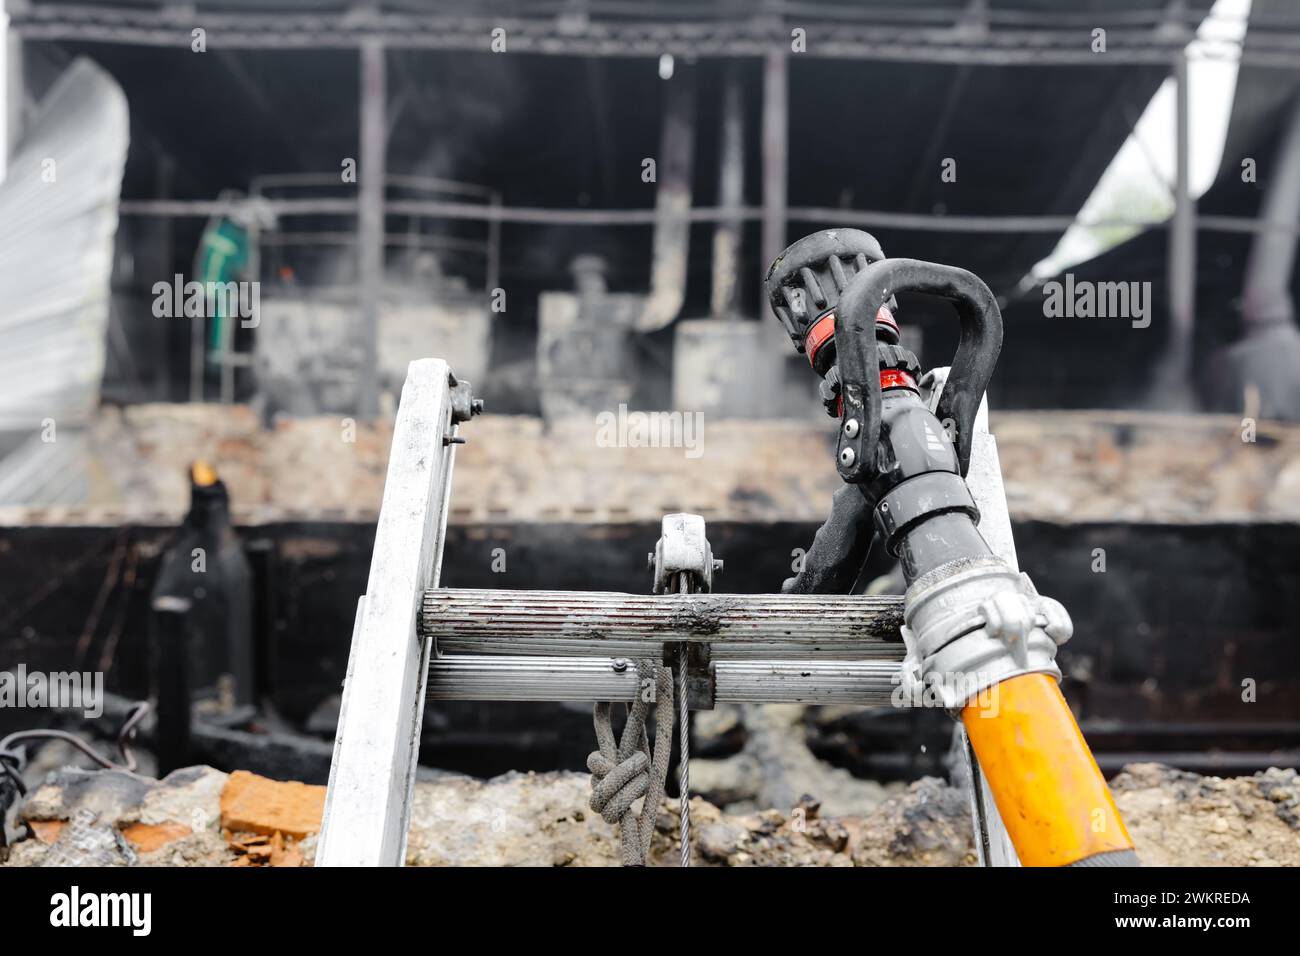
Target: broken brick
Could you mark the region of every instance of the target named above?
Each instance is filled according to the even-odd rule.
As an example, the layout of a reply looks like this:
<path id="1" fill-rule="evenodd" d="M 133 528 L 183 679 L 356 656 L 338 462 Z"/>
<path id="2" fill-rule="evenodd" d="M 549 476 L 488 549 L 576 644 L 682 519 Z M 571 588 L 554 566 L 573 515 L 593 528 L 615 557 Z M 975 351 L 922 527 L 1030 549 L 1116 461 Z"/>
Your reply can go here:
<path id="1" fill-rule="evenodd" d="M 121 828 L 122 835 L 141 853 L 152 852 L 194 832 L 189 826 L 174 822 L 166 822 L 158 824 L 150 824 L 136 822 Z"/>
<path id="2" fill-rule="evenodd" d="M 30 820 L 26 821 L 38 839 L 44 844 L 51 845 L 57 841 L 62 831 L 66 826 L 66 821 L 58 820 Z"/>
<path id="3" fill-rule="evenodd" d="M 326 787 L 295 782 L 276 781 L 244 771 L 235 771 L 229 776 L 221 795 L 221 825 L 228 830 L 273 835 L 278 831 L 297 840 L 319 831 L 324 806 Z"/>

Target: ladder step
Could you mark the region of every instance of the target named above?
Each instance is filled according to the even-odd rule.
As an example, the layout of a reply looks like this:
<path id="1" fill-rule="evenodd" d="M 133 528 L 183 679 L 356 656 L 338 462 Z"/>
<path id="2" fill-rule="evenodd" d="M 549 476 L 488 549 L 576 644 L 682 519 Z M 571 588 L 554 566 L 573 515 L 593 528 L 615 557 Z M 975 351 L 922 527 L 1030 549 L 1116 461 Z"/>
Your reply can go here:
<path id="1" fill-rule="evenodd" d="M 421 622 L 422 635 L 434 638 L 440 654 L 630 657 L 657 656 L 665 642 L 692 641 L 709 642 L 714 660 L 830 659 L 868 662 L 901 660 L 902 597 L 893 596 L 738 594 L 640 595 L 617 592 L 451 589 L 430 589 L 424 595 Z"/>
<path id="2" fill-rule="evenodd" d="M 636 668 L 629 663 L 619 671 L 613 659 L 588 658 L 448 656 L 430 661 L 427 698 L 437 700 L 563 701 L 581 702 L 631 700 L 638 691 Z M 720 703 L 780 703 L 888 705 L 898 684 L 899 665 L 891 661 L 716 661 L 715 666 L 716 701 Z"/>
<path id="3" fill-rule="evenodd" d="M 664 642 L 675 638 L 653 640 L 573 639 L 538 637 L 517 638 L 500 636 L 488 637 L 454 636 L 437 638 L 438 651 L 444 655 L 505 655 L 512 656 L 625 658 L 660 657 Z M 876 640 L 865 641 L 841 640 L 814 643 L 791 640 L 759 642 L 726 638 L 710 644 L 710 655 L 712 660 L 803 660 L 811 657 L 821 660 L 874 661 L 899 662 L 904 654 L 904 645 Z"/>

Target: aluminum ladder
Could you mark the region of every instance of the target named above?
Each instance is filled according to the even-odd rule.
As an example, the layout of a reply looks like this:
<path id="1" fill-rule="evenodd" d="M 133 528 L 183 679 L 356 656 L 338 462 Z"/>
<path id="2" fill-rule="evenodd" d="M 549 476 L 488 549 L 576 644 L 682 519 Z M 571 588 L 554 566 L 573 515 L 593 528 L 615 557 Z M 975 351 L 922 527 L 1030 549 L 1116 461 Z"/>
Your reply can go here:
<path id="1" fill-rule="evenodd" d="M 319 866 L 394 866 L 403 864 L 425 699 L 589 701 L 628 699 L 636 692 L 636 670 L 615 665 L 615 659 L 660 655 L 664 643 L 689 642 L 707 645 L 713 697 L 716 702 L 887 705 L 896 687 L 904 648 L 896 632 L 902 621 L 902 598 L 829 595 L 634 594 L 594 592 L 441 589 L 439 585 L 458 426 L 475 410 L 471 392 L 439 358 L 411 362 L 398 409 L 366 593 L 358 602 L 316 860 Z M 986 403 L 978 416 L 967 482 L 982 514 L 980 530 L 994 552 L 1017 567 L 996 443 L 988 430 Z M 969 744 L 963 739 L 977 848 L 982 865 L 1019 865 Z M 933 372 L 940 388 L 946 369 Z"/>

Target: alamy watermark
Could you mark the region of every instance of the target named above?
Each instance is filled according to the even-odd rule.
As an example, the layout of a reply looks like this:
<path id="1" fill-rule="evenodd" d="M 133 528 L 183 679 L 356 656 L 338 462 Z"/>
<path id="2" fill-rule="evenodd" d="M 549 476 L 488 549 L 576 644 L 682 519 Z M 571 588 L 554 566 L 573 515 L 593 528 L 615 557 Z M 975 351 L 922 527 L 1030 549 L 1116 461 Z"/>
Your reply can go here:
<path id="1" fill-rule="evenodd" d="M 658 411 L 651 412 L 629 411 L 626 404 L 619 404 L 617 411 L 602 411 L 595 416 L 598 428 L 596 440 L 598 446 L 604 448 L 615 447 L 622 448 L 663 447 L 684 449 L 686 459 L 698 459 L 704 454 L 704 412 Z"/>
<path id="2" fill-rule="evenodd" d="M 45 708 L 81 710 L 85 718 L 92 719 L 102 716 L 104 697 L 104 672 L 29 672 L 24 664 L 19 664 L 14 671 L 0 671 L 0 708 Z"/>
<path id="3" fill-rule="evenodd" d="M 897 708 L 927 708 L 952 709 L 956 700 L 963 709 L 972 708 L 983 718 L 996 717 L 1000 711 L 998 682 L 995 676 L 982 672 L 926 673 L 917 680 L 906 680 L 900 670 L 891 677 L 892 688 L 890 705 Z"/>
<path id="4" fill-rule="evenodd" d="M 1043 314 L 1049 318 L 1120 318 L 1129 319 L 1133 328 L 1147 328 L 1151 323 L 1151 282 L 1128 281 L 1098 282 L 1087 280 L 1076 280 L 1072 273 L 1067 273 L 1063 282 L 1053 280 L 1045 283 L 1042 290 L 1044 295 Z"/>
<path id="5" fill-rule="evenodd" d="M 152 309 L 154 316 L 160 318 L 201 317 L 238 317 L 242 328 L 255 328 L 259 325 L 260 299 L 260 283 L 256 281 L 201 282 L 194 280 L 186 281 L 178 272 L 171 282 L 159 281 L 152 286 L 154 297 Z"/>
<path id="6" fill-rule="evenodd" d="M 151 935 L 151 892 L 105 892 L 83 891 L 75 883 L 68 891 L 54 894 L 50 897 L 51 910 L 49 920 L 52 927 L 72 928 L 85 927 L 99 928 L 114 927 L 129 929 L 137 937 Z"/>

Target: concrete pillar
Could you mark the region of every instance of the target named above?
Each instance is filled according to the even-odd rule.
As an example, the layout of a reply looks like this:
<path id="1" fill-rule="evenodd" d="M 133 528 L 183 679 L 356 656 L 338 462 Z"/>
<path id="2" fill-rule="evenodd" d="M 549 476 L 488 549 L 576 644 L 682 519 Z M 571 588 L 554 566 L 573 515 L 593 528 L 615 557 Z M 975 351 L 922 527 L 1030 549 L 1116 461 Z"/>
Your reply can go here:
<path id="1" fill-rule="evenodd" d="M 765 273 L 770 264 L 787 245 L 786 226 L 788 163 L 788 60 L 786 48 L 777 46 L 768 53 L 764 67 L 764 97 L 762 117 L 763 181 L 763 208 L 761 254 L 761 272 Z"/>
<path id="2" fill-rule="evenodd" d="M 1196 265 L 1196 205 L 1190 194 L 1189 175 L 1190 153 L 1189 123 L 1190 115 L 1186 52 L 1181 50 L 1174 60 L 1175 102 L 1175 208 L 1169 231 L 1167 270 L 1170 330 L 1167 348 L 1157 380 L 1160 392 L 1156 397 L 1159 404 L 1169 407 L 1187 408 L 1193 404 L 1191 384 L 1195 314 Z"/>
<path id="3" fill-rule="evenodd" d="M 728 64 L 724 90 L 719 166 L 718 202 L 720 207 L 736 214 L 718 222 L 714 230 L 712 266 L 711 316 L 716 319 L 727 319 L 736 314 L 740 256 L 744 226 L 739 214 L 744 199 L 744 129 L 739 62 L 733 60 Z"/>
<path id="4" fill-rule="evenodd" d="M 384 215 L 386 156 L 386 66 L 384 45 L 378 39 L 365 39 L 360 49 L 360 129 L 358 242 L 359 254 L 359 285 L 362 358 L 358 382 L 358 416 L 371 418 L 378 414 L 378 355 L 377 340 L 384 280 Z"/>

